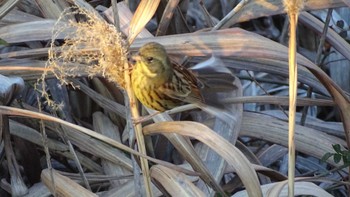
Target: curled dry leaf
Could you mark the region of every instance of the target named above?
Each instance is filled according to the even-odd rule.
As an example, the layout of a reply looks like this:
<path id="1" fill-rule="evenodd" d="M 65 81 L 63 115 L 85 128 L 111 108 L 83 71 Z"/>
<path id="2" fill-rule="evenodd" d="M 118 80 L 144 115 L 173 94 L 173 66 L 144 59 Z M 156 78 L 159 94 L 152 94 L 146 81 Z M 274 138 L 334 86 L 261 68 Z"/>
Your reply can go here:
<path id="1" fill-rule="evenodd" d="M 141 0 L 140 4 L 139 4 L 137 9 L 135 12 L 130 24 L 128 38 L 129 43 L 132 43 L 137 36 L 153 16 L 158 7 L 160 0 L 151 0 L 153 1 L 145 0 Z"/>
<path id="2" fill-rule="evenodd" d="M 151 167 L 151 177 L 159 184 L 172 196 L 202 196 L 204 197 L 205 195 L 202 191 L 197 188 L 184 174 L 160 165 L 156 165 Z"/>
<path id="3" fill-rule="evenodd" d="M 155 123 L 147 126 L 143 128 L 144 134 L 167 133 L 177 133 L 183 135 L 192 137 L 202 142 L 214 150 L 228 162 L 228 164 L 235 168 L 238 175 L 247 189 L 249 196 L 261 196 L 260 187 L 257 175 L 248 159 L 234 146 L 226 140 L 204 125 L 200 123 L 193 122 L 187 121 L 176 121 L 172 122 L 167 122 Z"/>
<path id="4" fill-rule="evenodd" d="M 331 197 L 332 195 L 327 192 L 326 191 L 315 184 L 310 182 L 296 182 L 295 185 L 295 195 L 307 195 L 314 196 Z M 287 196 L 288 194 L 288 189 L 286 186 L 286 181 L 282 181 L 282 182 L 273 183 L 264 185 L 261 186 L 264 196 L 274 197 Z M 233 195 L 233 197 L 243 197 L 247 196 L 247 192 L 245 191 L 241 191 Z M 282 186 L 277 189 L 276 185 L 277 186 Z"/>

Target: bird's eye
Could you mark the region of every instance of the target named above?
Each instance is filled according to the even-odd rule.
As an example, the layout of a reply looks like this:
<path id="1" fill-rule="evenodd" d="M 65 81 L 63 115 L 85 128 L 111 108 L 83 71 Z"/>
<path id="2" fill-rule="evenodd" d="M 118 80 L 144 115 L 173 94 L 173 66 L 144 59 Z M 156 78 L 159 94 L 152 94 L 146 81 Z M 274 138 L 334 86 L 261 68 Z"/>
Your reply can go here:
<path id="1" fill-rule="evenodd" d="M 150 63 L 153 62 L 153 57 L 147 57 L 147 61 Z"/>

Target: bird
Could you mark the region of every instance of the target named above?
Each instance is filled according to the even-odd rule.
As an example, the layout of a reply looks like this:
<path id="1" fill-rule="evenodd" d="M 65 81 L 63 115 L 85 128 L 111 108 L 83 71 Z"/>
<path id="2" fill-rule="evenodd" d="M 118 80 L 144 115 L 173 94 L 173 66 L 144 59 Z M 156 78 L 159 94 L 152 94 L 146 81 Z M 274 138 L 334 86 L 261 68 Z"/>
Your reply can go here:
<path id="1" fill-rule="evenodd" d="M 194 104 L 205 111 L 216 114 L 220 111 L 219 107 L 212 107 L 207 105 L 201 93 L 201 88 L 205 86 L 192 71 L 178 64 L 171 61 L 163 45 L 155 42 L 148 42 L 139 49 L 137 54 L 131 57 L 135 62 L 131 72 L 131 83 L 132 89 L 137 99 L 145 106 L 159 112 L 163 112 L 188 103 Z M 226 121 L 230 121 L 225 116 Z"/>

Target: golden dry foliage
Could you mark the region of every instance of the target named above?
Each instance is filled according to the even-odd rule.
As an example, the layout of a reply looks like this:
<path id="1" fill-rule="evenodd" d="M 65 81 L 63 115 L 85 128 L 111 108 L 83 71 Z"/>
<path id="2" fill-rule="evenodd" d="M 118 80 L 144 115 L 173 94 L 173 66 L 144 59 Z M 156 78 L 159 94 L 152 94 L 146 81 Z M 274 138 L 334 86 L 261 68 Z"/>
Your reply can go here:
<path id="1" fill-rule="evenodd" d="M 300 12 L 304 7 L 304 0 L 293 0 L 295 1 L 284 0 L 283 2 L 285 9 L 285 10 L 288 14 L 292 13 L 295 14 Z"/>
<path id="2" fill-rule="evenodd" d="M 100 19 L 96 14 L 79 7 L 74 7 L 64 11 L 57 22 L 53 31 L 53 35 L 51 45 L 49 52 L 49 58 L 47 62 L 47 66 L 61 82 L 63 84 L 68 84 L 66 78 L 78 76 L 86 72 L 90 77 L 101 75 L 111 81 L 117 83 L 120 87 L 124 87 L 124 71 L 123 66 L 127 56 L 127 51 L 121 33 L 117 31 L 115 27 Z M 72 20 L 65 21 L 68 15 L 73 16 L 79 14 L 87 19 L 83 22 L 76 22 Z M 60 49 L 55 47 L 55 41 L 61 34 L 66 34 L 63 44 Z M 45 79 L 46 73 L 44 73 L 42 79 Z M 73 29 L 76 31 L 71 31 Z"/>

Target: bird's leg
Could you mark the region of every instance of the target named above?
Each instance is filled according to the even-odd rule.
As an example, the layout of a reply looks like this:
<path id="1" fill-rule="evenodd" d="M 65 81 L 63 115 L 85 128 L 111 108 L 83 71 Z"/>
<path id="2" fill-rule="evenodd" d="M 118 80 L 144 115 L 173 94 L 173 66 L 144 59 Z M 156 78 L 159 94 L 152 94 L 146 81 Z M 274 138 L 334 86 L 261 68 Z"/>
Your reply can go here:
<path id="1" fill-rule="evenodd" d="M 149 120 L 155 116 L 162 113 L 163 112 L 158 111 L 152 114 L 148 114 L 150 115 L 140 117 L 135 119 L 132 119 L 133 123 L 134 124 L 136 125 L 137 124 L 148 121 Z"/>

